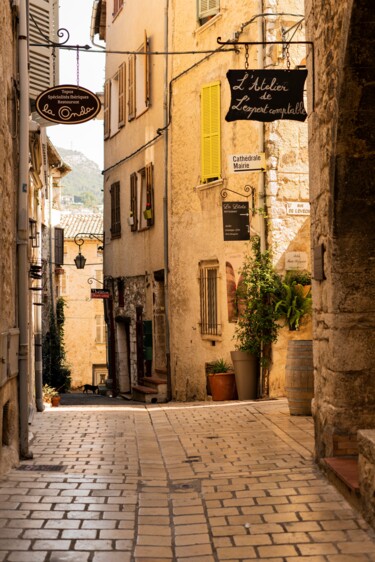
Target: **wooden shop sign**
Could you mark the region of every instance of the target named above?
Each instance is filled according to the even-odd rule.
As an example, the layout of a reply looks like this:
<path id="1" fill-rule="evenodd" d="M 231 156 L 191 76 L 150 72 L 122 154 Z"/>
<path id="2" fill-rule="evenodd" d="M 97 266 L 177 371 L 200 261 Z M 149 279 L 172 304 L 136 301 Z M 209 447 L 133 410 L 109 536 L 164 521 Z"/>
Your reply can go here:
<path id="1" fill-rule="evenodd" d="M 36 111 L 44 118 L 55 123 L 64 124 L 78 124 L 86 122 L 94 118 L 99 112 L 101 108 L 101 103 L 99 98 L 92 92 L 80 86 L 68 85 L 63 85 L 50 88 L 39 95 L 36 100 Z"/>
<path id="2" fill-rule="evenodd" d="M 241 241 L 250 240 L 249 206 L 249 202 L 223 202 L 222 205 L 223 218 L 224 234 L 224 241 Z"/>
<path id="3" fill-rule="evenodd" d="M 304 106 L 303 95 L 304 85 L 307 75 L 307 70 L 255 70 L 246 69 L 242 70 L 228 70 L 227 75 L 231 91 L 231 99 L 230 108 L 226 116 L 226 121 L 249 120 L 268 122 L 279 120 L 290 120 L 305 121 L 307 114 Z"/>

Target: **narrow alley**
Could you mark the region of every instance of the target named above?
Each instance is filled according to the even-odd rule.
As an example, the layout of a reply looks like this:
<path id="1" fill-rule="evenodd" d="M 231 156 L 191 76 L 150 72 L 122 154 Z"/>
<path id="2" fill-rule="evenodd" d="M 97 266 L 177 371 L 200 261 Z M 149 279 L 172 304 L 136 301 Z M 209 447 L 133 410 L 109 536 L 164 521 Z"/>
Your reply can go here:
<path id="1" fill-rule="evenodd" d="M 375 534 L 318 470 L 312 459 L 313 439 L 313 422 L 311 417 L 290 417 L 285 399 L 259 402 L 245 402 L 144 405 L 118 403 L 114 406 L 65 406 L 49 409 L 35 416 L 31 427 L 33 460 L 24 461 L 0 482 L 0 561 L 7 562 L 86 562 L 170 561 L 199 562 L 258 560 L 277 562 L 352 562 L 375 561 Z"/>

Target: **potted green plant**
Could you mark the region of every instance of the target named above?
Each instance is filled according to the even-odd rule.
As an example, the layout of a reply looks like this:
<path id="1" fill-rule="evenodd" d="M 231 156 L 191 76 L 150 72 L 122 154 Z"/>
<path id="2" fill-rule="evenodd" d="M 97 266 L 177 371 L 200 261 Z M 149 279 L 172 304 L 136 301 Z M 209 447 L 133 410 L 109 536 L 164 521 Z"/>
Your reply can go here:
<path id="1" fill-rule="evenodd" d="M 305 286 L 298 282 L 295 277 L 287 276 L 282 284 L 280 299 L 275 303 L 275 310 L 279 313 L 281 317 L 285 318 L 285 325 L 288 325 L 290 330 L 298 330 L 302 321 L 306 316 L 311 314 L 312 306 L 311 288 L 305 290 Z"/>
<path id="2" fill-rule="evenodd" d="M 288 343 L 285 376 L 285 389 L 291 415 L 311 415 L 311 402 L 314 395 L 314 376 L 312 340 L 291 339 Z M 280 298 L 274 307 L 285 320 L 284 325 L 288 326 L 290 331 L 298 331 L 302 323 L 312 311 L 311 280 L 309 274 L 287 273 L 283 283 Z"/>
<path id="3" fill-rule="evenodd" d="M 240 271 L 241 281 L 236 294 L 239 315 L 235 334 L 236 342 L 236 351 L 230 353 L 235 371 L 238 396 L 240 400 L 256 398 L 258 394 L 260 363 L 265 369 L 270 362 L 270 345 L 277 340 L 280 325 L 278 321 L 280 313 L 274 308 L 281 290 L 281 278 L 275 270 L 272 264 L 271 254 L 269 250 L 261 252 L 259 236 L 255 236 L 252 240 L 252 253 L 245 256 L 244 263 Z"/>
<path id="4" fill-rule="evenodd" d="M 50 403 L 52 407 L 56 407 L 59 405 L 61 398 L 58 391 L 54 388 L 46 384 L 43 387 L 42 391 L 43 397 L 43 402 L 48 403 Z"/>
<path id="5" fill-rule="evenodd" d="M 223 359 L 222 358 L 210 363 L 208 371 L 208 379 L 213 401 L 221 401 L 232 400 L 236 398 L 236 390 L 235 375 L 232 366 Z"/>

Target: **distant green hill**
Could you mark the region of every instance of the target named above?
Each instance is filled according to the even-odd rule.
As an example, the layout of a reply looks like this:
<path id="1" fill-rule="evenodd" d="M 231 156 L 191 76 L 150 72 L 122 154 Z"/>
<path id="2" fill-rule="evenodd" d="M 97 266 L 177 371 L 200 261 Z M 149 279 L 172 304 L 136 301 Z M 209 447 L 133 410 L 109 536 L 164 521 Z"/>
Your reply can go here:
<path id="1" fill-rule="evenodd" d="M 63 187 L 62 195 L 72 195 L 78 197 L 82 200 L 83 206 L 88 207 L 95 207 L 103 204 L 103 177 L 98 165 L 80 152 L 64 148 L 56 147 L 63 160 L 72 168 L 72 171 L 62 179 L 61 183 Z"/>

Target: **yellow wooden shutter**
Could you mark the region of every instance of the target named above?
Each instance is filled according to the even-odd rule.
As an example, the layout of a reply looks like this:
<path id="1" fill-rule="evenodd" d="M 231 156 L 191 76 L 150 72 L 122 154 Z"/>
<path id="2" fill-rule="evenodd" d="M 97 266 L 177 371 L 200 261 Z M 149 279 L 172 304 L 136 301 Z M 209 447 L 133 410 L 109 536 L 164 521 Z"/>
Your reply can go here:
<path id="1" fill-rule="evenodd" d="M 221 143 L 220 120 L 220 82 L 216 82 L 203 87 L 201 94 L 201 179 L 202 183 L 212 180 L 217 179 L 221 177 Z"/>
<path id="2" fill-rule="evenodd" d="M 109 137 L 110 135 L 110 106 L 111 86 L 111 82 L 112 81 L 108 80 L 105 82 L 104 89 L 104 137 L 105 139 Z"/>
<path id="3" fill-rule="evenodd" d="M 119 95 L 118 103 L 119 113 L 118 120 L 118 124 L 119 128 L 125 125 L 126 103 L 125 104 L 126 98 L 125 92 L 126 90 L 126 67 L 125 63 L 122 63 L 119 68 L 118 75 L 118 97 Z"/>

